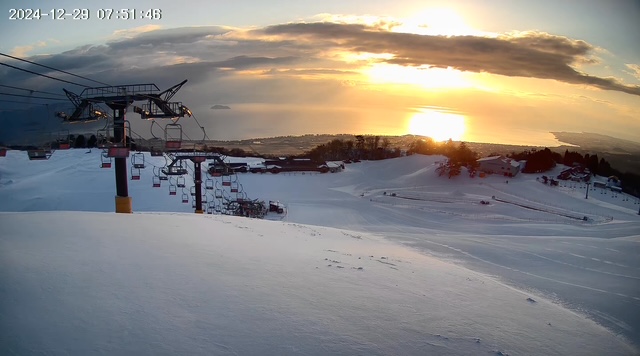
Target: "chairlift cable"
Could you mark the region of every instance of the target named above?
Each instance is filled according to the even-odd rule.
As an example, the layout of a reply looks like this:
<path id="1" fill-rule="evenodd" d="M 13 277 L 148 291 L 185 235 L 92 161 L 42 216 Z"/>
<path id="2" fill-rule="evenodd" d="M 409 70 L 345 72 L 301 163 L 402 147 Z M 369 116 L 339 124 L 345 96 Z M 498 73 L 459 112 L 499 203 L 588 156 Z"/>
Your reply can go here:
<path id="1" fill-rule="evenodd" d="M 20 94 L 16 94 L 6 93 L 0 92 L 0 95 L 10 96 L 19 97 L 24 97 L 38 99 L 43 99 L 57 101 L 66 101 L 68 100 L 62 99 L 53 98 L 37 96 Z"/>
<path id="2" fill-rule="evenodd" d="M 32 74 L 44 77 L 50 79 L 59 81 L 70 84 L 87 88 L 91 87 L 86 85 L 76 83 L 62 79 L 53 77 L 43 74 L 32 71 L 14 66 L 4 63 L 0 63 L 0 65 L 2 65 L 15 69 L 26 72 Z"/>
<path id="3" fill-rule="evenodd" d="M 29 89 L 12 86 L 0 84 L 0 87 L 2 87 L 19 90 L 27 91 L 33 93 L 41 93 L 45 94 L 58 96 L 63 97 L 65 97 L 65 95 L 59 93 L 55 93 L 43 91 Z"/>
<path id="4" fill-rule="evenodd" d="M 0 52 L 0 55 L 25 62 L 39 66 L 49 69 L 53 70 L 77 77 L 82 79 L 100 84 L 107 86 L 111 86 L 111 85 L 95 80 L 82 76 L 78 75 L 62 70 L 51 67 L 30 61 L 20 58 L 16 57 L 6 54 Z"/>

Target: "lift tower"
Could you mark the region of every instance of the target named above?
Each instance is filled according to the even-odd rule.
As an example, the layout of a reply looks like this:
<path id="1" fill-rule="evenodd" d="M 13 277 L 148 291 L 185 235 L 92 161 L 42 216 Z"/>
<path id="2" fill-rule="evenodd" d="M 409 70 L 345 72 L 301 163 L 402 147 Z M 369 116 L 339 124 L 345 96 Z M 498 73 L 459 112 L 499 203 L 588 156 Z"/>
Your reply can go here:
<path id="1" fill-rule="evenodd" d="M 127 139 L 125 114 L 128 106 L 135 101 L 152 101 L 166 115 L 172 115 L 176 117 L 185 116 L 182 111 L 176 112 L 168 105 L 168 101 L 188 80 L 184 81 L 162 92 L 155 84 L 141 84 L 110 86 L 89 88 L 84 89 L 80 95 L 76 95 L 66 90 L 64 91 L 77 108 L 72 117 L 77 116 L 93 103 L 103 103 L 113 110 L 113 141 L 108 149 L 109 156 L 115 158 L 115 170 L 116 188 L 115 207 L 116 213 L 132 213 L 131 199 L 128 195 L 127 159 L 129 155 L 129 145 Z"/>

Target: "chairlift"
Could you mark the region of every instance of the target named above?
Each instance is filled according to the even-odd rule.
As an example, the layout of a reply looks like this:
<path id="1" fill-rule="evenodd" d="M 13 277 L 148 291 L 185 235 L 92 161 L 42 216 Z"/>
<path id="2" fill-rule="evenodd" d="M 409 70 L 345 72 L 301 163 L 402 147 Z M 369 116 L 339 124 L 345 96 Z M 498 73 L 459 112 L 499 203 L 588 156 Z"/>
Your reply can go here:
<path id="1" fill-rule="evenodd" d="M 162 172 L 159 168 L 159 172 L 158 177 L 160 181 L 166 181 L 168 180 L 168 176 Z"/>
<path id="2" fill-rule="evenodd" d="M 159 177 L 157 176 L 153 176 L 152 179 L 152 187 L 161 187 L 161 182 Z"/>
<path id="3" fill-rule="evenodd" d="M 103 150 L 103 151 L 101 154 L 101 168 L 111 168 L 111 157 L 108 156 L 108 154 L 107 150 Z"/>
<path id="4" fill-rule="evenodd" d="M 196 191 L 195 186 L 191 186 L 190 189 L 190 193 L 192 197 L 196 197 L 195 196 Z"/>
<path id="5" fill-rule="evenodd" d="M 216 205 L 214 200 L 212 200 L 208 202 L 208 207 L 211 208 L 215 208 Z"/>
<path id="6" fill-rule="evenodd" d="M 65 150 L 70 149 L 71 145 L 70 139 L 69 132 L 68 130 L 66 130 L 58 132 L 56 141 L 58 146 L 58 149 Z"/>
<path id="7" fill-rule="evenodd" d="M 213 214 L 214 210 L 212 207 L 208 207 L 207 210 L 207 214 Z"/>
<path id="8" fill-rule="evenodd" d="M 141 172 L 140 169 L 132 166 L 131 169 L 131 180 L 140 180 L 141 176 Z"/>
<path id="9" fill-rule="evenodd" d="M 176 186 L 181 188 L 185 188 L 186 186 L 186 179 L 184 177 L 180 176 L 178 178 L 177 176 L 177 181 Z"/>
<path id="10" fill-rule="evenodd" d="M 223 175 L 222 178 L 222 186 L 226 186 L 230 187 L 231 185 L 231 178 L 232 177 Z"/>
<path id="11" fill-rule="evenodd" d="M 214 188 L 214 180 L 210 178 L 207 178 L 205 182 L 205 189 L 209 190 L 213 190 Z"/>
<path id="12" fill-rule="evenodd" d="M 7 151 L 8 150 L 4 148 L 0 148 L 0 157 L 6 157 Z"/>
<path id="13" fill-rule="evenodd" d="M 202 196 L 201 202 L 204 204 L 206 204 L 208 200 L 207 197 L 206 193 L 205 195 L 204 193 Z"/>
<path id="14" fill-rule="evenodd" d="M 96 135 L 96 146 L 100 148 L 105 148 L 109 147 L 111 143 L 110 140 L 111 137 L 110 132 L 110 128 L 106 127 L 102 129 L 98 129 Z"/>
<path id="15" fill-rule="evenodd" d="M 171 184 L 169 186 L 169 195 L 177 195 L 177 187 L 175 185 Z"/>
<path id="16" fill-rule="evenodd" d="M 165 133 L 165 145 L 166 149 L 173 150 L 177 150 L 181 148 L 182 136 L 182 128 L 180 124 L 175 123 L 171 124 L 167 124 L 164 131 Z"/>
<path id="17" fill-rule="evenodd" d="M 138 168 L 142 169 L 145 168 L 145 161 L 144 154 L 141 152 L 137 152 L 133 154 L 132 159 L 132 164 L 134 168 Z"/>
<path id="18" fill-rule="evenodd" d="M 223 198 L 223 191 L 220 189 L 216 189 L 214 194 L 215 198 L 219 199 Z"/>
<path id="19" fill-rule="evenodd" d="M 186 204 L 190 201 L 189 200 L 188 194 L 184 193 L 182 195 L 182 203 Z"/>
<path id="20" fill-rule="evenodd" d="M 52 153 L 52 150 L 48 149 L 36 149 L 34 150 L 29 150 L 27 151 L 29 160 L 47 160 L 51 157 Z"/>

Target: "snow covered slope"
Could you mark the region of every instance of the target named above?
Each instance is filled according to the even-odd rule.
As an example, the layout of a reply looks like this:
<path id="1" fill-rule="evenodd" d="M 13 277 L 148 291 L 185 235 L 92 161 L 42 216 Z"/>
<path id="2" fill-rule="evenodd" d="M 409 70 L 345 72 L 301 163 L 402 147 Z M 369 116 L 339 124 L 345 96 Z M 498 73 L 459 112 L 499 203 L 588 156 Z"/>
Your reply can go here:
<path id="1" fill-rule="evenodd" d="M 35 351 L 87 350 L 91 353 L 118 353 L 127 349 L 147 353 L 256 353 L 267 348 L 277 354 L 637 354 L 640 336 L 640 222 L 637 199 L 594 190 L 586 200 L 584 188 L 574 183 L 552 188 L 537 181 L 535 176 L 471 178 L 464 174 L 449 180 L 434 172 L 442 156 L 415 156 L 346 165 L 346 171 L 335 174 L 239 174 L 238 178 L 250 198 L 280 201 L 289 207 L 284 223 L 206 215 L 174 214 L 193 212 L 191 204 L 181 204 L 179 195 L 170 197 L 166 180 L 160 188 L 152 188 L 153 166 L 164 166 L 164 158 L 146 156 L 141 181 L 128 181 L 134 211 L 159 213 L 126 215 L 90 213 L 114 211 L 114 169 L 101 169 L 99 151 L 56 151 L 49 161 L 29 162 L 24 152 L 11 152 L 0 160 L 0 211 L 29 213 L 0 213 L 1 305 L 12 305 L 3 312 L 2 329 L 20 329 L 1 341 L 0 349 L 27 350 L 31 342 Z M 96 318 L 80 316 L 70 304 L 76 296 L 86 310 L 97 309 Z M 235 332 L 208 341 L 207 336 L 220 332 L 220 318 Z M 54 316 L 47 323 L 39 324 L 43 308 Z M 77 287 L 78 280 L 90 287 L 87 295 Z M 77 339 L 65 333 L 83 331 Z M 178 332 L 183 327 L 195 336 Z M 103 316 L 110 322 L 102 329 Z M 62 320 L 71 313 L 73 322 Z"/>
<path id="2" fill-rule="evenodd" d="M 347 354 L 385 355 L 574 354 L 587 350 L 592 354 L 631 354 L 632 348 L 593 322 L 550 302 L 506 286 L 490 278 L 365 234 L 335 229 L 231 217 L 182 215 L 164 213 L 124 215 L 82 212 L 0 213 L 0 223 L 4 228 L 0 242 L 0 300 L 3 310 L 0 325 L 0 347 L 4 354 L 181 354 L 224 355 L 293 354 L 316 355 Z"/>

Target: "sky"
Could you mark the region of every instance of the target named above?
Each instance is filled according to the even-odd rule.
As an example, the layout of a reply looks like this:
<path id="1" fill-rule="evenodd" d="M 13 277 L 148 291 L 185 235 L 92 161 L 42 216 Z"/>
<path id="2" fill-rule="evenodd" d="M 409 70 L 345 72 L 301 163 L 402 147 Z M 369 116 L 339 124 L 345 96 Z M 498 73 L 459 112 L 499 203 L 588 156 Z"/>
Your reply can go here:
<path id="1" fill-rule="evenodd" d="M 391 135 L 418 134 L 435 138 L 510 144 L 555 145 L 553 131 L 594 132 L 640 142 L 640 30 L 638 1 L 591 1 L 569 2 L 547 1 L 331 1 L 188 1 L 113 1 L 107 4 L 64 1 L 5 1 L 1 6 L 5 16 L 0 22 L 0 52 L 113 85 L 155 83 L 161 91 L 185 79 L 189 80 L 172 100 L 184 102 L 196 115 L 180 121 L 189 137 L 199 139 L 203 125 L 208 138 L 226 140 L 285 135 L 336 133 Z M 60 129 L 52 111 L 72 111 L 70 102 L 0 95 L 1 140 L 28 131 L 38 133 Z M 0 84 L 62 94 L 62 87 L 80 95 L 83 87 L 37 76 L 0 65 Z M 102 85 L 2 56 L 0 62 L 90 86 Z M 133 129 L 145 136 L 160 136 L 150 128 L 150 123 L 128 115 Z M 9 19 L 37 7 L 41 11 L 40 19 Z M 1 94 L 29 94 L 24 90 L 0 87 Z M 15 112 L 28 106 L 8 101 L 35 103 L 27 113 Z M 62 10 L 69 14 L 64 20 L 52 18 Z M 89 18 L 73 20 L 74 8 L 79 15 Z M 211 109 L 217 104 L 231 109 Z"/>

